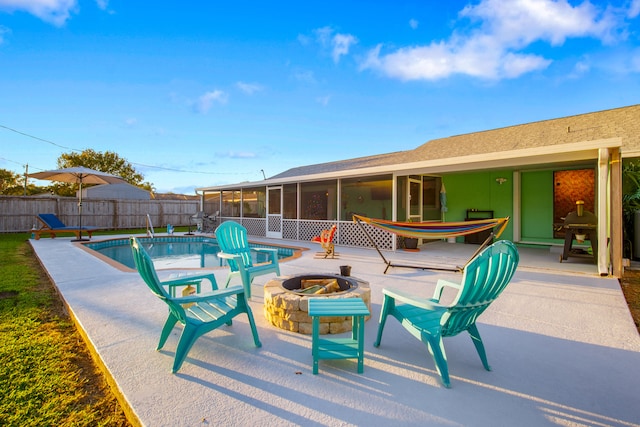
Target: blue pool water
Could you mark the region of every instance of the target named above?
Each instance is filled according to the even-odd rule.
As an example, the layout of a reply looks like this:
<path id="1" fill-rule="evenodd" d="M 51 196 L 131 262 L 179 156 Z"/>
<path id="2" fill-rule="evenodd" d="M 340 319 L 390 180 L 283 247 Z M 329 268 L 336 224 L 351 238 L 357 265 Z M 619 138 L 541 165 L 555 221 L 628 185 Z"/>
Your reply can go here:
<path id="1" fill-rule="evenodd" d="M 227 264 L 218 258 L 217 254 L 220 250 L 215 239 L 203 236 L 180 237 L 175 236 L 148 238 L 142 237 L 138 239 L 152 258 L 156 269 L 165 269 L 219 267 Z M 130 268 L 135 269 L 133 257 L 128 238 L 121 238 L 85 244 L 87 247 Z M 293 248 L 258 244 L 250 244 L 251 247 L 273 248 L 278 250 L 278 259 L 292 257 L 297 249 Z M 253 252 L 253 262 L 257 263 L 269 261 L 265 255 Z"/>

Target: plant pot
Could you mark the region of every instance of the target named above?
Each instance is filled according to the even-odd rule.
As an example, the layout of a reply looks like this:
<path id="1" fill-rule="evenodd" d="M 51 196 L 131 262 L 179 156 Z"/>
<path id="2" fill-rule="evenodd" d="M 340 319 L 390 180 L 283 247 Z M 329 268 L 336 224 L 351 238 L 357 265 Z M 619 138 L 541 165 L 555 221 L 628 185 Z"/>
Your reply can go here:
<path id="1" fill-rule="evenodd" d="M 404 245 L 405 249 L 413 250 L 417 249 L 418 243 L 418 239 L 416 238 L 404 238 Z"/>

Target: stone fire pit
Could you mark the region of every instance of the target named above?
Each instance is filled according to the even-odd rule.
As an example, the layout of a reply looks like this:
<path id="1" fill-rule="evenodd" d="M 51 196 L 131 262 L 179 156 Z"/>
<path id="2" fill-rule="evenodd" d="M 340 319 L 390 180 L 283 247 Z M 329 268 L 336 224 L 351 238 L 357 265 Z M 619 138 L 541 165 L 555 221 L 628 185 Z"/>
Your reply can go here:
<path id="1" fill-rule="evenodd" d="M 312 331 L 312 321 L 308 313 L 308 299 L 312 297 L 333 298 L 362 298 L 371 313 L 370 300 L 371 291 L 368 282 L 352 277 L 348 277 L 326 274 L 306 274 L 304 275 L 278 277 L 264 284 L 264 315 L 271 324 L 285 330 L 311 335 Z M 320 317 L 320 334 L 337 334 L 352 330 L 352 317 Z M 303 294 L 299 292 L 302 286 L 303 281 L 315 281 L 321 279 L 336 279 L 340 287 L 338 292 L 322 294 Z"/>

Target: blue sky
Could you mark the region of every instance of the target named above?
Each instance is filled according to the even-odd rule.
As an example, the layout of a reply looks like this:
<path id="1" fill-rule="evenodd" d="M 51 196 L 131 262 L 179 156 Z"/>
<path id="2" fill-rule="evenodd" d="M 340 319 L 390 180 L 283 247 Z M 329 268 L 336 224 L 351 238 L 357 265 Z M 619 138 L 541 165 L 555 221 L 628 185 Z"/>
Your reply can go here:
<path id="1" fill-rule="evenodd" d="M 23 174 L 27 163 L 31 172 L 55 168 L 59 155 L 75 150 L 113 151 L 130 162 L 160 191 L 192 194 L 195 187 L 260 180 L 297 166 L 410 149 L 436 138 L 637 104 L 640 91 L 640 0 L 580 1 L 525 0 L 321 1 L 160 2 L 101 0 L 0 0 L 0 167 Z"/>

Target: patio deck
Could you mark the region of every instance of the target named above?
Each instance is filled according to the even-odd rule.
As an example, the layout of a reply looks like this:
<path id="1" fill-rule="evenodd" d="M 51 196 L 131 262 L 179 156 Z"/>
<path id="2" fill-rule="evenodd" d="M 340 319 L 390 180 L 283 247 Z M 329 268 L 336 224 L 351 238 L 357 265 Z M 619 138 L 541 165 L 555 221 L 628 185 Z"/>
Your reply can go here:
<path id="1" fill-rule="evenodd" d="M 254 348 L 246 318 L 237 317 L 232 327 L 223 327 L 198 339 L 178 374 L 170 374 L 179 331 L 177 327 L 162 351 L 154 351 L 166 314 L 166 306 L 152 295 L 136 272 L 123 272 L 94 257 L 65 238 L 31 240 L 33 248 L 142 426 L 232 425 L 237 426 L 350 426 L 499 425 L 538 426 L 549 425 L 640 426 L 640 340 L 616 278 L 597 276 L 595 266 L 581 259 L 558 262 L 559 254 L 535 248 L 521 248 L 521 263 L 512 283 L 480 319 L 479 326 L 493 371 L 485 371 L 467 334 L 445 340 L 453 388 L 443 388 L 425 346 L 408 334 L 393 318 L 388 321 L 380 348 L 373 347 L 384 286 L 395 287 L 429 297 L 438 277 L 455 279 L 456 273 L 391 268 L 384 276 L 384 264 L 374 250 L 338 247 L 339 259 L 314 259 L 320 245 L 301 242 L 286 243 L 311 248 L 299 258 L 281 264 L 282 274 L 339 273 L 339 265 L 352 265 L 352 275 L 370 282 L 372 294 L 372 317 L 365 326 L 365 373 L 357 375 L 356 360 L 321 361 L 319 375 L 312 375 L 311 337 L 281 330 L 269 325 L 264 317 L 261 288 L 272 276 L 257 277 L 251 303 L 263 346 Z M 405 263 L 429 261 L 461 265 L 473 251 L 475 246 L 440 242 L 428 245 L 419 252 L 384 253 L 391 259 Z M 220 284 L 225 282 L 226 270 L 214 270 Z M 161 278 L 172 271 L 161 271 Z"/>

